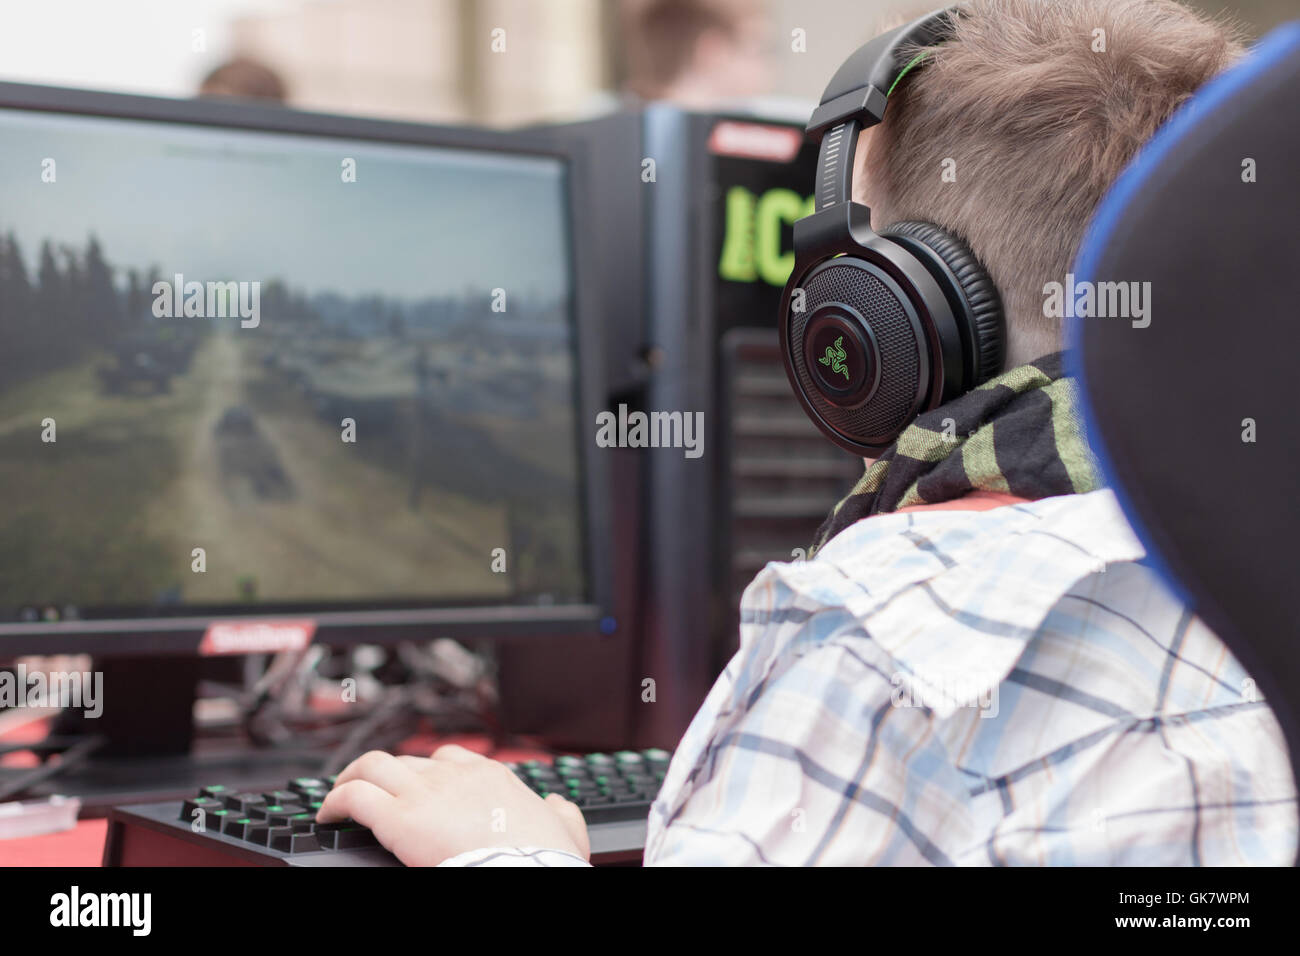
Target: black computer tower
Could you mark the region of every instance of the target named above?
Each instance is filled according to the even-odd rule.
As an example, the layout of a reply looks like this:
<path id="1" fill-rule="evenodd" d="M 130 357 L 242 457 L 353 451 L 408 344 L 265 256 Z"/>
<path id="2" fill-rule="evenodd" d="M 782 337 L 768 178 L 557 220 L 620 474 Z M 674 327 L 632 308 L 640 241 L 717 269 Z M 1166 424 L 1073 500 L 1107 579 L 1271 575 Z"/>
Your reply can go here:
<path id="1" fill-rule="evenodd" d="M 661 104 L 549 129 L 552 136 L 580 139 L 587 154 L 588 183 L 578 184 L 595 208 L 595 243 L 610 408 L 704 413 L 703 453 L 691 459 L 679 448 L 594 449 L 612 457 L 615 493 L 615 598 L 620 626 L 608 637 L 537 639 L 500 646 L 502 707 L 508 725 L 561 744 L 588 747 L 675 744 L 738 642 L 738 603 L 744 587 L 767 561 L 799 558 L 828 511 L 862 472 L 862 461 L 836 448 L 804 417 L 785 377 L 776 332 L 780 292 L 792 265 L 792 222 L 810 210 L 816 154 L 797 123 L 754 116 L 692 113 Z"/>

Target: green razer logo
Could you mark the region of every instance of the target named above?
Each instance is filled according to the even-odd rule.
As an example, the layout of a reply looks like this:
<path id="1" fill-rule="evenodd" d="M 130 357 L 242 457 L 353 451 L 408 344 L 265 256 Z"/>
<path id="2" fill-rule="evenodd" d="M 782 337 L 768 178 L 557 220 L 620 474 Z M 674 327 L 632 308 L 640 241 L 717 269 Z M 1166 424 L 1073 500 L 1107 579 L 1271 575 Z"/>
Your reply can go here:
<path id="1" fill-rule="evenodd" d="M 848 381 L 850 377 L 849 371 L 845 363 L 846 353 L 842 346 L 842 335 L 835 340 L 834 345 L 826 348 L 824 357 L 818 359 L 819 364 L 829 366 L 832 372 L 841 373 Z"/>

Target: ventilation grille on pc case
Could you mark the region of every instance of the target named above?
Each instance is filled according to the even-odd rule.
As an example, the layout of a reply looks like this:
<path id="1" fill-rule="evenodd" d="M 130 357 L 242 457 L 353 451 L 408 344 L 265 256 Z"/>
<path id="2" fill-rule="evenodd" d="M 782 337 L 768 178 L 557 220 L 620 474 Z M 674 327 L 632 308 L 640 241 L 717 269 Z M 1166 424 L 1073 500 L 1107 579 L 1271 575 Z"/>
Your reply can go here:
<path id="1" fill-rule="evenodd" d="M 841 409 L 822 399 L 815 389 L 801 347 L 792 347 L 790 351 L 796 373 L 812 403 L 826 421 L 851 434 L 862 436 L 888 436 L 900 430 L 915 414 L 919 368 L 919 357 L 913 328 L 901 303 L 880 279 L 857 266 L 831 264 L 802 286 L 806 294 L 804 311 L 791 314 L 788 327 L 791 343 L 800 343 L 806 321 L 821 305 L 829 301 L 842 302 L 870 319 L 882 360 L 880 384 L 875 397 L 859 409 Z"/>
<path id="2" fill-rule="evenodd" d="M 722 339 L 725 463 L 720 490 L 725 506 L 717 510 L 724 524 L 719 529 L 719 570 L 726 572 L 716 591 L 726 625 L 720 660 L 723 664 L 735 649 L 738 624 L 736 613 L 742 591 L 768 561 L 790 561 L 808 547 L 818 526 L 863 473 L 863 460 L 836 447 L 820 433 L 797 402 L 785 372 L 775 330 L 746 328 L 729 331 Z"/>

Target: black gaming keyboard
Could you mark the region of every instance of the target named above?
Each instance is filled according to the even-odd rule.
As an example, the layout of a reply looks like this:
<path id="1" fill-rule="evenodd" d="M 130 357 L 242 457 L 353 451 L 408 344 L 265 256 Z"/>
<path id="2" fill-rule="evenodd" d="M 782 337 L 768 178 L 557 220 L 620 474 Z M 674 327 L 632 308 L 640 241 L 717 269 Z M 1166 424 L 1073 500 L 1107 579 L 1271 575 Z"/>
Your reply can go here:
<path id="1" fill-rule="evenodd" d="M 192 866 L 225 865 L 306 866 L 395 866 L 400 862 L 382 847 L 369 829 L 351 821 L 319 825 L 314 818 L 335 779 L 331 776 L 294 778 L 279 790 L 242 790 L 219 784 L 204 786 L 190 799 L 115 808 L 110 811 L 104 865 Z M 506 764 L 540 796 L 556 792 L 580 806 L 588 825 L 593 863 L 633 862 L 639 858 L 644 847 L 648 811 L 666 772 L 670 754 L 660 749 L 557 757 L 553 760 Z"/>
<path id="2" fill-rule="evenodd" d="M 583 811 L 589 825 L 637 816 L 644 818 L 664 778 L 670 757 L 667 752 L 653 748 L 641 751 L 621 751 L 613 754 L 593 753 L 582 756 L 560 756 L 549 762 L 534 760 L 508 766 L 539 795 L 557 793 L 578 805 Z"/>

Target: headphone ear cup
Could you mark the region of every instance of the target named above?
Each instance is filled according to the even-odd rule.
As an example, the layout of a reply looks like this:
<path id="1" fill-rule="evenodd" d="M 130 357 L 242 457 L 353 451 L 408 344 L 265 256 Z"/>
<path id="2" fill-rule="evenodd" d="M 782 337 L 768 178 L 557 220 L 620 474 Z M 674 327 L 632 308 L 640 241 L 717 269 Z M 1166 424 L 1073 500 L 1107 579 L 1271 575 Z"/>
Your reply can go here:
<path id="1" fill-rule="evenodd" d="M 920 259 L 952 300 L 951 292 L 957 293 L 961 301 L 953 301 L 954 315 L 963 317 L 963 345 L 972 357 L 970 369 L 976 379 L 965 387 L 973 388 L 1000 373 L 1005 359 L 1005 322 L 1000 295 L 984 267 L 963 240 L 934 224 L 917 221 L 903 221 L 881 230 L 880 234 L 897 241 Z"/>
<path id="2" fill-rule="evenodd" d="M 793 388 L 805 411 L 830 439 L 855 454 L 878 456 L 916 416 L 933 391 L 934 364 L 920 311 L 903 285 L 881 262 L 848 253 L 820 260 L 793 274 L 784 294 L 779 331 L 784 363 Z M 890 253 L 901 258 L 901 249 Z"/>

